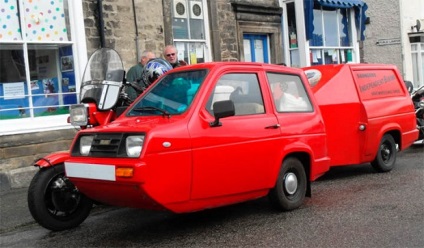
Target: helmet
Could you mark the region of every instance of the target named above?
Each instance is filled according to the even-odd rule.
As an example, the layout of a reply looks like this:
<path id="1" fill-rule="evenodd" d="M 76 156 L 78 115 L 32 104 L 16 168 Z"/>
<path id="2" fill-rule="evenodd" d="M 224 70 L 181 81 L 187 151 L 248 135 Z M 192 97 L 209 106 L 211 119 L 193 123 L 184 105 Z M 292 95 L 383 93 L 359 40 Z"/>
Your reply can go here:
<path id="1" fill-rule="evenodd" d="M 150 85 L 152 83 L 158 78 L 165 73 L 173 68 L 169 62 L 161 58 L 154 58 L 149 61 L 144 67 L 141 77 L 142 82 L 145 86 L 146 87 Z"/>

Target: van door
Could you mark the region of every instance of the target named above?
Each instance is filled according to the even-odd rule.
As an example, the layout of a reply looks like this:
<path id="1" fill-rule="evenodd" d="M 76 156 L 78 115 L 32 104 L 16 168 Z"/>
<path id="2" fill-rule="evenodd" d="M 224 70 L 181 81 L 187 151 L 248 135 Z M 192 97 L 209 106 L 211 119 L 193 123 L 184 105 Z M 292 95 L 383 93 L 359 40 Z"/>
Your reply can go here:
<path id="1" fill-rule="evenodd" d="M 277 121 L 275 115 L 266 111 L 261 87 L 257 73 L 239 72 L 241 73 L 229 73 L 219 76 L 212 92 L 208 95 L 200 114 L 189 128 L 192 141 L 193 153 L 193 164 L 192 199 L 198 199 L 230 195 L 234 196 L 238 194 L 266 189 L 272 187 L 272 175 L 278 174 L 272 170 L 272 165 L 280 164 L 276 159 L 281 148 L 279 139 L 280 131 L 276 125 Z M 235 116 L 220 119 L 222 125 L 218 127 L 210 127 L 208 122 L 213 114 L 213 103 L 220 100 L 229 100 L 233 100 L 235 107 Z"/>
<path id="2" fill-rule="evenodd" d="M 362 161 L 367 162 L 372 161 L 376 155 L 381 139 L 385 132 L 392 130 L 398 130 L 402 132 L 402 126 L 398 123 L 404 123 L 408 118 L 408 108 L 410 108 L 410 98 L 403 81 L 397 73 L 395 68 L 390 68 L 368 67 L 370 68 L 353 69 L 353 77 L 356 82 L 357 88 L 367 119 L 367 125 L 366 130 L 367 138 L 362 140 L 363 152 Z"/>

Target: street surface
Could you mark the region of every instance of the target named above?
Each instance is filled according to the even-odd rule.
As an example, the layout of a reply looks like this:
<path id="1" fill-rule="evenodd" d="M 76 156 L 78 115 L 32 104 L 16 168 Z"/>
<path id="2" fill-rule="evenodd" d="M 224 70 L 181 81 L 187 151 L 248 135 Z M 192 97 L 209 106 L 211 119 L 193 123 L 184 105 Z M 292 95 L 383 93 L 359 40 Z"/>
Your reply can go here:
<path id="1" fill-rule="evenodd" d="M 312 184 L 312 198 L 307 198 L 305 204 L 299 209 L 290 212 L 280 213 L 273 210 L 266 198 L 226 207 L 188 214 L 179 215 L 163 212 L 156 212 L 134 209 L 125 209 L 101 206 L 94 209 L 86 221 L 78 228 L 60 232 L 51 232 L 41 227 L 32 220 L 27 207 L 26 196 L 26 189 L 17 189 L 1 193 L 0 238 L 0 247 L 327 247 L 383 247 L 424 247 L 424 146 L 415 146 L 399 154 L 396 168 L 392 172 L 379 174 L 374 172 L 369 164 L 335 168 Z"/>

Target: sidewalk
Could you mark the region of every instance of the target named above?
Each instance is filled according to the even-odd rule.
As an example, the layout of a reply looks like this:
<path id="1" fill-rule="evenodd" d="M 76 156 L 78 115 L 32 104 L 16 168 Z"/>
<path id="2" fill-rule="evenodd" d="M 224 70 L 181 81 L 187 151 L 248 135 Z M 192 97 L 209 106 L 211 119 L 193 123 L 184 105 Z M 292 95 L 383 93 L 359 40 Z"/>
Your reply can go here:
<path id="1" fill-rule="evenodd" d="M 35 174 L 38 172 L 39 168 L 34 166 L 26 166 L 28 167 L 24 167 L 7 171 L 0 171 L 0 192 L 8 191 L 9 190 L 13 189 L 28 188 L 31 181 Z"/>

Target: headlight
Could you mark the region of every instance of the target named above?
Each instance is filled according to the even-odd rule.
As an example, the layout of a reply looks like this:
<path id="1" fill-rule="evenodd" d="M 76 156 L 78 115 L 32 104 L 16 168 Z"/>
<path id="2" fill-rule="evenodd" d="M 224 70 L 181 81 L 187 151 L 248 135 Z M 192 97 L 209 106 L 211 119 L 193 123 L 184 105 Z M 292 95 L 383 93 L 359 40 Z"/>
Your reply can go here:
<path id="1" fill-rule="evenodd" d="M 83 104 L 75 104 L 70 106 L 70 120 L 72 125 L 75 126 L 86 126 L 88 122 L 88 115 L 86 106 Z"/>
<path id="2" fill-rule="evenodd" d="M 139 157 L 141 153 L 144 141 L 144 135 L 139 135 L 137 136 L 128 136 L 126 139 L 126 152 L 128 157 Z"/>
<path id="3" fill-rule="evenodd" d="M 80 154 L 84 156 L 87 156 L 89 154 L 94 136 L 82 136 L 80 139 Z"/>

